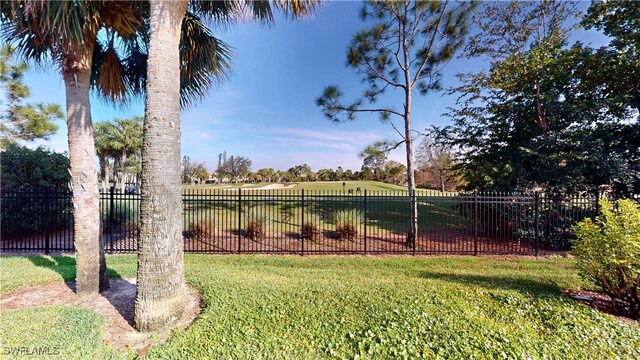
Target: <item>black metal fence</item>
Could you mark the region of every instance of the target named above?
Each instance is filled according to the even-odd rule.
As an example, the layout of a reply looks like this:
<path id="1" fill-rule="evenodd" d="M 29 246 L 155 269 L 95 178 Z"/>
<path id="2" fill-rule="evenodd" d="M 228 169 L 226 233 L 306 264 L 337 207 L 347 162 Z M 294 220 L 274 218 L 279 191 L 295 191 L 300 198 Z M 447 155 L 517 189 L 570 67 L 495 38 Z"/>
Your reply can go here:
<path id="1" fill-rule="evenodd" d="M 407 242 L 407 231 L 409 227 L 409 206 L 406 192 L 378 191 L 344 192 L 340 191 L 255 190 L 238 188 L 226 190 L 184 190 L 183 195 L 183 237 L 186 253 L 286 253 L 303 255 L 329 253 L 352 254 L 521 254 L 536 255 L 541 252 L 569 250 L 572 236 L 571 226 L 586 217 L 595 216 L 597 209 L 597 199 L 593 196 L 552 197 L 541 193 L 444 193 L 429 191 L 417 191 L 419 230 L 414 244 Z M 73 252 L 73 227 L 71 194 L 67 192 L 35 191 L 3 192 L 1 196 L 1 251 L 6 252 Z M 128 195 L 110 192 L 100 195 L 103 238 L 108 252 L 136 252 L 138 247 L 140 195 Z"/>

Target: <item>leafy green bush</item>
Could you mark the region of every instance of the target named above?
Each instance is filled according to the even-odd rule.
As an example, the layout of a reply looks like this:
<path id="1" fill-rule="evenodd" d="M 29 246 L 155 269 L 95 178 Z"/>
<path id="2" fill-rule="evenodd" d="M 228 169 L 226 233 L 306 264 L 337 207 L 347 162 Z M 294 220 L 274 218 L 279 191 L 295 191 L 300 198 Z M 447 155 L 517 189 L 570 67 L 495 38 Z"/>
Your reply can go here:
<path id="1" fill-rule="evenodd" d="M 54 189 L 68 191 L 71 178 L 69 171 L 69 159 L 65 154 L 52 152 L 43 147 L 39 147 L 36 149 L 31 149 L 15 144 L 8 144 L 2 154 L 2 162 L 0 163 L 1 183 L 3 191 L 10 189 L 11 191 L 32 189 L 36 188 L 41 189 L 45 188 L 49 190 Z"/>
<path id="2" fill-rule="evenodd" d="M 2 154 L 2 160 L 0 164 L 0 183 L 3 195 L 0 210 L 0 233 L 2 237 L 8 239 L 14 236 L 28 236 L 49 231 L 71 227 L 73 210 L 69 185 L 70 180 L 69 167 L 69 160 L 66 155 L 53 152 L 42 147 L 33 150 L 16 144 L 7 144 Z"/>
<path id="3" fill-rule="evenodd" d="M 267 225 L 269 218 L 264 214 L 258 211 L 249 211 L 246 215 L 246 230 L 245 237 L 246 237 L 252 240 L 257 240 L 264 239 L 266 235 Z"/>
<path id="4" fill-rule="evenodd" d="M 46 188 L 22 188 L 16 191 L 3 189 L 2 204 L 0 208 L 0 236 L 7 240 L 13 237 L 30 236 L 72 227 L 73 221 L 73 208 L 71 200 L 71 193 L 66 190 L 58 190 Z"/>
<path id="5" fill-rule="evenodd" d="M 319 215 L 311 215 L 306 217 L 302 227 L 302 235 L 304 239 L 314 241 L 319 239 L 322 234 L 322 229 L 321 231 L 323 220 Z"/>
<path id="6" fill-rule="evenodd" d="M 336 226 L 336 231 L 338 239 L 343 240 L 354 240 L 357 236 L 358 230 L 360 225 L 364 223 L 364 217 L 362 213 L 358 210 L 354 209 L 349 209 L 347 210 L 341 210 L 334 213 L 334 222 Z"/>
<path id="7" fill-rule="evenodd" d="M 590 219 L 585 220 L 572 227 L 578 239 L 574 241 L 574 247 L 572 253 L 578 258 L 578 267 L 582 276 L 596 282 L 606 294 L 622 303 L 627 309 L 631 317 L 636 319 L 640 318 L 640 206 L 630 200 L 619 200 L 615 206 L 604 198 L 600 203 L 602 215 L 598 216 L 595 222 Z"/>

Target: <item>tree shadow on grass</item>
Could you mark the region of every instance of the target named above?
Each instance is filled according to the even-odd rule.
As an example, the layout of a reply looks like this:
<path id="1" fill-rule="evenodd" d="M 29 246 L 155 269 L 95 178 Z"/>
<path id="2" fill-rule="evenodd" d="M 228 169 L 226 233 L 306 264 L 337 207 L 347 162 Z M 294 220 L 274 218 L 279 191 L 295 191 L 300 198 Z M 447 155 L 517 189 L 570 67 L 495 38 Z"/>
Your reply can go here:
<path id="1" fill-rule="evenodd" d="M 101 296 L 108 300 L 126 321 L 131 325 L 133 324 L 133 312 L 136 287 L 135 282 L 132 283 L 121 276 L 116 270 L 107 268 L 107 274 L 110 279 L 110 288 L 101 292 Z M 56 272 L 63 278 L 65 285 L 75 292 L 76 288 L 75 278 L 76 276 L 76 258 L 69 256 L 30 256 L 26 257 L 36 266 L 48 269 Z"/>
<path id="2" fill-rule="evenodd" d="M 556 284 L 550 281 L 541 281 L 515 275 L 513 276 L 503 276 L 460 274 L 455 274 L 426 271 L 418 271 L 419 278 L 440 280 L 455 284 L 459 284 L 479 287 L 490 290 L 515 290 L 522 293 L 538 297 L 562 297 L 562 293 L 563 289 Z"/>
<path id="3" fill-rule="evenodd" d="M 65 283 L 69 286 L 69 282 L 74 281 L 76 276 L 76 259 L 71 256 L 46 256 L 39 255 L 35 256 L 26 256 L 35 266 L 45 268 L 57 272 L 63 279 Z M 121 275 L 114 269 L 107 268 L 107 274 L 109 278 L 121 278 Z M 75 292 L 75 283 L 72 288 Z"/>

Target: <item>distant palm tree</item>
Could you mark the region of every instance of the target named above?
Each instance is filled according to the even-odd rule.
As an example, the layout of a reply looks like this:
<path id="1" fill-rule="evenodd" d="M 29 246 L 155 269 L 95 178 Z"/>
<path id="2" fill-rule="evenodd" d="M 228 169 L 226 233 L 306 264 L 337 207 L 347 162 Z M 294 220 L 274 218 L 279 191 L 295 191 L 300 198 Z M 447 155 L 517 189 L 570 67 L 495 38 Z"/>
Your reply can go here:
<path id="1" fill-rule="evenodd" d="M 118 150 L 120 156 L 119 161 L 121 172 L 121 192 L 124 194 L 126 178 L 126 162 L 128 153 L 139 152 L 142 146 L 142 138 L 143 134 L 142 125 L 143 117 L 136 117 L 129 119 L 116 119 L 114 126 L 110 127 L 107 136 L 108 139 L 112 148 Z"/>
<path id="2" fill-rule="evenodd" d="M 103 193 L 108 191 L 109 181 L 109 172 L 110 158 L 113 158 L 117 155 L 116 150 L 112 145 L 111 140 L 109 135 L 114 131 L 110 128 L 114 127 L 113 123 L 109 122 L 96 122 L 94 125 L 94 136 L 96 152 L 98 156 L 101 178 L 102 176 L 102 191 Z"/>
<path id="3" fill-rule="evenodd" d="M 295 17 L 303 17 L 309 15 L 319 2 L 306 0 L 276 1 L 159 1 L 150 1 L 149 28 L 150 32 L 146 106 L 144 127 L 142 180 L 141 225 L 137 280 L 138 290 L 135 305 L 135 325 L 140 332 L 164 328 L 181 315 L 184 307 L 184 280 L 180 162 L 180 111 L 181 97 L 179 84 L 174 80 L 181 75 L 180 53 L 186 48 L 201 54 L 195 46 L 180 42 L 181 27 L 188 15 L 188 11 L 220 24 L 234 21 L 248 15 L 256 19 L 268 22 L 273 20 L 272 5 Z"/>

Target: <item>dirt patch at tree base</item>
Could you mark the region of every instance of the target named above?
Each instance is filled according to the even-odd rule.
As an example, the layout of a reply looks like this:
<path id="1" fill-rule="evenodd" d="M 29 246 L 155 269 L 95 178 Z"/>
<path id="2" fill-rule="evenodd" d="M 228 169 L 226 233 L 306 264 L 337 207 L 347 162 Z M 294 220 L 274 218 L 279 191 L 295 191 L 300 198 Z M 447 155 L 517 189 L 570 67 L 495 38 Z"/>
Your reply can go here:
<path id="1" fill-rule="evenodd" d="M 634 320 L 624 308 L 622 304 L 618 304 L 608 295 L 600 293 L 581 290 L 565 290 L 563 294 L 573 300 L 578 301 L 594 308 L 600 311 L 614 316 L 621 321 L 638 325 L 640 325 L 640 320 Z"/>
<path id="2" fill-rule="evenodd" d="M 133 325 L 136 290 L 135 279 L 126 279 L 110 279 L 110 288 L 102 293 L 84 296 L 75 295 L 75 282 L 59 283 L 52 283 L 47 285 L 26 287 L 12 292 L 0 295 L 0 307 L 3 311 L 47 305 L 61 305 L 80 306 L 97 312 L 104 316 L 106 321 L 104 328 L 103 343 L 112 345 L 122 350 L 136 350 L 141 357 L 151 348 L 164 342 L 170 334 L 171 329 L 162 332 L 142 333 L 135 330 Z M 191 324 L 200 312 L 200 295 L 195 289 L 187 285 L 186 294 L 185 310 L 182 317 L 178 320 L 172 329 L 179 328 L 185 328 Z"/>

